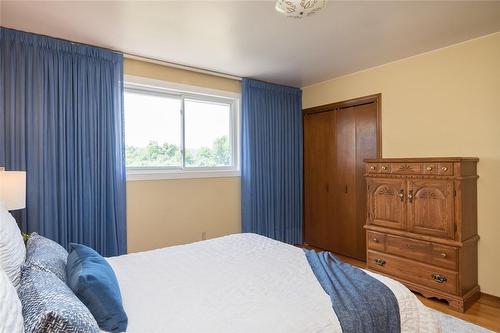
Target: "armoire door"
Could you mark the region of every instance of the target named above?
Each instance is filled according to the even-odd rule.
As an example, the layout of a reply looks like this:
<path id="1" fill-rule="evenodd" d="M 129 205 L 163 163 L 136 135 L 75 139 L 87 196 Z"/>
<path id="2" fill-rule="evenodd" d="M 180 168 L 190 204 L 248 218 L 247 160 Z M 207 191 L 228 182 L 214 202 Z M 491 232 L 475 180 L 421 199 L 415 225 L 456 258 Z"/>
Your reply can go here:
<path id="1" fill-rule="evenodd" d="M 454 217 L 454 205 L 453 184 L 453 180 L 408 180 L 408 230 L 412 232 L 445 238 L 453 239 L 455 230 Z"/>
<path id="2" fill-rule="evenodd" d="M 389 228 L 404 230 L 406 229 L 406 206 L 407 202 L 406 195 L 406 180 L 401 179 L 379 178 L 367 178 L 367 184 L 368 192 L 367 196 L 368 200 L 368 207 L 367 224 L 371 224 Z"/>
<path id="3" fill-rule="evenodd" d="M 331 237 L 334 232 L 332 221 L 335 214 L 335 206 L 332 205 L 334 188 L 333 177 L 335 173 L 335 112 L 323 112 L 305 115 L 303 123 L 304 129 L 304 239 L 305 243 L 322 249 L 331 250 Z"/>

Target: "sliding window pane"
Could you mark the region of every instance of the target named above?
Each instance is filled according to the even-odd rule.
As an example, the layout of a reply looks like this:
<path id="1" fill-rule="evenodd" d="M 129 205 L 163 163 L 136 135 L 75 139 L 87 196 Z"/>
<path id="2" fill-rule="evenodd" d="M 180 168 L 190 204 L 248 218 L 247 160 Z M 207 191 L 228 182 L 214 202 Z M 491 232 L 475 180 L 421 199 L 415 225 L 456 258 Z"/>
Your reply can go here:
<path id="1" fill-rule="evenodd" d="M 230 116 L 231 108 L 230 104 L 217 103 L 197 100 L 185 99 L 185 163 L 186 167 L 222 167 L 231 165 L 231 159 Z"/>
<path id="2" fill-rule="evenodd" d="M 181 99 L 176 97 L 144 93 L 135 91 L 126 91 L 124 97 L 125 125 L 126 163 L 128 167 L 181 167 L 181 154 L 180 150 L 181 144 Z"/>

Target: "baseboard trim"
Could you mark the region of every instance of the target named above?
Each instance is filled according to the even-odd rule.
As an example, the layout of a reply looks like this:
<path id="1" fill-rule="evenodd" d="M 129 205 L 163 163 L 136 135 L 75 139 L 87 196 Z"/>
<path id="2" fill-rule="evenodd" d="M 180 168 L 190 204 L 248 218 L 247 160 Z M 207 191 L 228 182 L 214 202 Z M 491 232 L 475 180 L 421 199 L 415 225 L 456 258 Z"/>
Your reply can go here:
<path id="1" fill-rule="evenodd" d="M 483 303 L 487 303 L 492 306 L 498 308 L 500 308 L 500 297 L 482 292 L 481 293 L 481 302 Z"/>

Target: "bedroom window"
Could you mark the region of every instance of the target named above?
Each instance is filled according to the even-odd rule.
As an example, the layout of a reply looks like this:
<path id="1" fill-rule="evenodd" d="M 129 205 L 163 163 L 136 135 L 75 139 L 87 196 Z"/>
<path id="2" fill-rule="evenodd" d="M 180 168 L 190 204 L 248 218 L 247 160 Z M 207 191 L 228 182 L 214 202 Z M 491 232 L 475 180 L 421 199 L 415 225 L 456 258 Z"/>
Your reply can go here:
<path id="1" fill-rule="evenodd" d="M 183 86 L 187 90 L 169 89 L 164 87 L 165 83 L 160 86 L 153 86 L 128 82 L 125 85 L 124 103 L 125 123 L 125 140 L 127 175 L 127 180 L 216 177 L 238 176 L 238 109 L 239 99 L 234 96 L 221 96 L 201 93 L 198 87 L 195 92 Z"/>

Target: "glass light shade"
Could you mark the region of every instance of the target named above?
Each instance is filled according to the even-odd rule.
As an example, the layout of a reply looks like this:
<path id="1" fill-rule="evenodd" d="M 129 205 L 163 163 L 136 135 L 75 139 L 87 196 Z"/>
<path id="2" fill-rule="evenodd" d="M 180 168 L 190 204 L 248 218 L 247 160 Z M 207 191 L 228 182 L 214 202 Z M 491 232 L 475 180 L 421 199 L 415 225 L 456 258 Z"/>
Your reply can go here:
<path id="1" fill-rule="evenodd" d="M 278 12 L 284 15 L 289 17 L 300 18 L 311 15 L 322 9 L 326 4 L 327 0 L 277 0 L 275 7 Z"/>
<path id="2" fill-rule="evenodd" d="M 4 207 L 8 210 L 14 210 L 21 209 L 25 208 L 26 204 L 26 172 L 22 171 L 0 171 L 0 201 Z"/>

